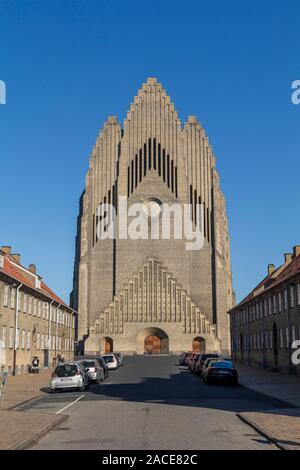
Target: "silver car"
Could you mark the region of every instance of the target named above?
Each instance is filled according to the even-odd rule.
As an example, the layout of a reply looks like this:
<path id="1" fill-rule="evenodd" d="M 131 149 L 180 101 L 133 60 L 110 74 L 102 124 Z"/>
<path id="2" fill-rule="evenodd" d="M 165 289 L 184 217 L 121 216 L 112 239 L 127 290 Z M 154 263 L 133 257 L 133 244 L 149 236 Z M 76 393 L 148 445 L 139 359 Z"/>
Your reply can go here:
<path id="1" fill-rule="evenodd" d="M 51 381 L 50 383 L 51 393 L 55 393 L 59 389 L 65 389 L 76 388 L 80 390 L 80 391 L 84 391 L 89 388 L 89 380 L 88 375 L 83 366 L 82 362 L 71 362 L 61 363 L 56 366 L 55 370 L 52 375 Z"/>
<path id="2" fill-rule="evenodd" d="M 115 354 L 113 353 L 109 354 L 102 355 L 102 356 L 105 361 L 107 365 L 108 369 L 117 369 L 119 366 L 119 362 Z"/>
<path id="3" fill-rule="evenodd" d="M 79 362 L 82 363 L 84 368 L 88 375 L 90 383 L 91 382 L 93 382 L 99 384 L 104 381 L 104 371 L 102 367 L 100 365 L 97 359 L 91 359 L 87 358 Z"/>

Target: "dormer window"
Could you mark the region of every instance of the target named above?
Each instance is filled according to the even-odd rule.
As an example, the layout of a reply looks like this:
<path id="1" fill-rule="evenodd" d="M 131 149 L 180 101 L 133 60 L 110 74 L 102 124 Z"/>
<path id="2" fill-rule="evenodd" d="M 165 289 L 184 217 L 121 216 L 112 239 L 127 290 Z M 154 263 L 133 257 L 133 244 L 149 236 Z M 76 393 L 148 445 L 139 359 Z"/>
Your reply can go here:
<path id="1" fill-rule="evenodd" d="M 0 255 L 0 268 L 3 269 L 4 267 L 4 259 L 3 255 Z"/>

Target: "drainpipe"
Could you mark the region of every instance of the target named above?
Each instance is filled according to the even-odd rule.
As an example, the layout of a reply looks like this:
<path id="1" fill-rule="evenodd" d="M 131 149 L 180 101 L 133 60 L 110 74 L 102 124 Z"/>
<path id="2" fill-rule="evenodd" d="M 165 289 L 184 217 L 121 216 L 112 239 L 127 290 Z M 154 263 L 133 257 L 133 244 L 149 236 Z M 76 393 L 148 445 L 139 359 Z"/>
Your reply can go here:
<path id="1" fill-rule="evenodd" d="M 58 335 L 58 323 L 59 313 L 59 309 L 61 305 L 60 302 L 57 307 L 56 322 L 56 333 L 55 350 L 55 356 L 57 356 L 57 351 Z"/>
<path id="2" fill-rule="evenodd" d="M 23 283 L 20 283 L 16 290 L 15 307 L 15 327 L 14 342 L 13 361 L 13 374 L 15 377 L 16 373 L 16 365 L 17 347 L 17 336 L 19 317 L 18 313 L 19 299 L 19 290 L 23 285 Z M 19 343 L 20 341 L 20 336 L 19 338 Z"/>
<path id="3" fill-rule="evenodd" d="M 54 302 L 54 300 L 52 300 L 48 305 L 48 351 L 49 357 L 48 359 L 50 364 L 50 350 L 51 346 L 50 341 L 51 323 L 51 307 Z"/>
<path id="4" fill-rule="evenodd" d="M 292 335 L 291 332 L 291 318 L 290 311 L 291 307 L 290 298 L 291 287 L 294 287 L 295 284 L 290 282 L 286 284 L 287 294 L 287 307 L 288 327 L 288 336 L 289 343 L 288 343 L 289 363 L 289 371 L 290 375 L 295 373 L 295 369 L 292 363 L 291 358 L 292 353 L 291 344 Z"/>

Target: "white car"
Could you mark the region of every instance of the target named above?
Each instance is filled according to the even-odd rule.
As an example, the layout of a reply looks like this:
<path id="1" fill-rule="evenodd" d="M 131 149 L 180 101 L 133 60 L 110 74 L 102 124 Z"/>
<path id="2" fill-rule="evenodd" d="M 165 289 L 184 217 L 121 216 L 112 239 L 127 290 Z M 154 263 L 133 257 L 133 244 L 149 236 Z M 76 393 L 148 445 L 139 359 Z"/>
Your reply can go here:
<path id="1" fill-rule="evenodd" d="M 102 356 L 105 361 L 107 365 L 108 369 L 116 369 L 119 367 L 119 363 L 117 357 L 114 355 L 116 354 L 110 353 L 112 354 L 108 354 L 102 355 Z"/>
<path id="2" fill-rule="evenodd" d="M 89 380 L 88 375 L 84 368 L 83 364 L 79 362 L 65 362 L 57 365 L 52 375 L 51 381 L 50 383 L 51 393 L 55 393 L 59 389 L 65 389 L 76 388 L 83 391 L 89 388 Z"/>

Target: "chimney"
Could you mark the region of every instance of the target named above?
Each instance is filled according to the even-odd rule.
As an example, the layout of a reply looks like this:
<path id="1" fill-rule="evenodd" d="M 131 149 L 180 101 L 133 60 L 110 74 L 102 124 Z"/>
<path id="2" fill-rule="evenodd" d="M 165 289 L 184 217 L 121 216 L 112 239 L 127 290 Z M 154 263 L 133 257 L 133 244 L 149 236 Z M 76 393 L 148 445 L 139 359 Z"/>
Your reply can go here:
<path id="1" fill-rule="evenodd" d="M 6 254 L 10 254 L 11 252 L 11 246 L 1 246 L 1 250 Z"/>
<path id="2" fill-rule="evenodd" d="M 284 256 L 285 263 L 289 262 L 289 260 L 290 262 L 292 258 L 292 254 L 290 253 L 285 253 Z"/>
<path id="3" fill-rule="evenodd" d="M 293 256 L 294 258 L 298 256 L 300 253 L 300 245 L 297 245 L 293 247 Z"/>
<path id="4" fill-rule="evenodd" d="M 30 264 L 28 269 L 29 269 L 30 272 L 34 274 L 36 274 L 36 265 L 34 264 Z"/>
<path id="5" fill-rule="evenodd" d="M 20 258 L 21 258 L 20 254 L 11 254 L 11 255 L 15 260 L 17 263 L 20 263 Z"/>
<path id="6" fill-rule="evenodd" d="M 275 268 L 274 264 L 268 264 L 268 273 L 269 277 L 275 270 Z"/>

